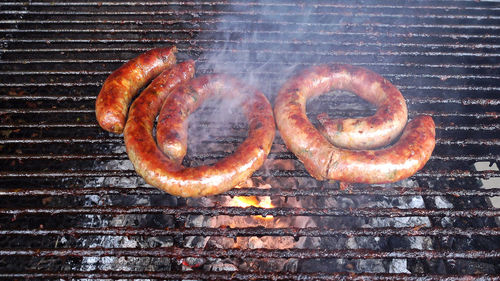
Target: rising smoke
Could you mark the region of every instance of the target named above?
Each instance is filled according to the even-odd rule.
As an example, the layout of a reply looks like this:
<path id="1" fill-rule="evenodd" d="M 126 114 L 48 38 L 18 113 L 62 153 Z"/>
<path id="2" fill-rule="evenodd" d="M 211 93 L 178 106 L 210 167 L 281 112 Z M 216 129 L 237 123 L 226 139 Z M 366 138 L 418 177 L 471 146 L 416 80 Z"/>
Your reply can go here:
<path id="1" fill-rule="evenodd" d="M 328 38 L 323 32 L 332 32 L 332 21 L 339 21 L 338 17 L 333 18 L 322 11 L 322 7 L 308 2 L 298 3 L 266 3 L 262 1 L 247 2 L 243 1 L 216 8 L 218 14 L 214 25 L 208 27 L 198 35 L 195 41 L 204 51 L 197 61 L 197 74 L 214 73 L 222 73 L 232 75 L 263 92 L 272 103 L 281 84 L 296 70 L 307 66 L 326 62 L 325 57 L 329 55 L 332 49 L 331 40 L 322 40 L 317 38 Z M 238 102 L 228 99 L 222 99 L 211 103 L 209 102 L 190 118 L 189 142 L 188 151 L 205 153 L 214 148 L 216 152 L 222 150 L 226 152 L 234 150 L 245 136 L 247 130 L 238 123 L 245 120 L 238 108 Z M 230 139 L 235 136 L 241 136 L 240 140 L 217 142 L 218 139 Z M 335 29 L 340 25 L 334 24 Z"/>
<path id="2" fill-rule="evenodd" d="M 280 85 L 295 69 L 309 65 L 324 62 L 332 47 L 327 41 L 321 40 L 323 30 L 327 25 L 331 33 L 332 21 L 338 20 L 322 14 L 321 7 L 304 2 L 300 3 L 265 3 L 261 1 L 253 1 L 249 3 L 244 2 L 232 4 L 231 9 L 218 18 L 213 32 L 205 32 L 199 35 L 198 39 L 202 41 L 206 40 L 214 42 L 200 58 L 200 68 L 207 72 L 226 73 L 235 75 L 261 90 L 272 99 Z"/>

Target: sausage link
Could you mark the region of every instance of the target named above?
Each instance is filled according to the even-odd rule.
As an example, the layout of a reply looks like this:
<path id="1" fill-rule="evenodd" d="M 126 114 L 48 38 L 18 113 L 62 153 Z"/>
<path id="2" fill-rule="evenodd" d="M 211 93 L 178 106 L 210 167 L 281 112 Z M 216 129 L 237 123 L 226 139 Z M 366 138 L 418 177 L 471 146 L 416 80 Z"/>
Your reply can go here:
<path id="1" fill-rule="evenodd" d="M 327 169 L 325 173 L 328 179 L 334 179 L 346 182 L 371 183 L 386 183 L 395 182 L 410 177 L 423 167 L 429 159 L 435 146 L 435 124 L 430 116 L 419 116 L 408 123 L 399 140 L 393 145 L 387 148 L 376 150 L 352 150 L 332 149 L 328 161 Z"/>
<path id="2" fill-rule="evenodd" d="M 194 91 L 189 87 L 182 87 L 178 90 L 183 92 L 172 96 L 162 107 L 159 114 L 156 132 L 156 137 L 159 148 L 163 151 L 166 156 L 180 164 L 187 151 L 188 127 L 188 123 L 186 120 L 190 113 L 194 111 L 201 103 L 201 99 L 193 100 L 197 95 L 196 91 Z"/>
<path id="3" fill-rule="evenodd" d="M 129 104 L 140 88 L 141 88 L 165 69 L 175 64 L 176 61 L 175 54 L 178 50 L 173 46 L 168 48 L 159 48 L 148 51 L 129 61 L 113 72 L 105 81 L 96 101 L 96 117 L 99 124 L 102 128 L 112 133 L 121 134 L 125 125 L 126 118 Z"/>
<path id="4" fill-rule="evenodd" d="M 156 78 L 150 84 L 131 105 L 129 114 L 125 128 L 124 134 L 125 140 L 136 141 L 142 138 L 135 134 L 135 130 L 145 130 L 149 132 L 153 131 L 154 122 L 162 105 L 169 94 L 177 87 L 193 78 L 195 70 L 195 64 L 193 60 L 188 60 L 165 70 Z M 136 143 L 133 143 L 132 147 L 137 147 Z M 170 151 L 166 151 L 167 154 L 171 155 Z M 179 157 L 182 161 L 183 154 Z"/>
<path id="5" fill-rule="evenodd" d="M 384 149 L 374 150 L 351 150 L 335 147 L 313 126 L 306 116 L 305 109 L 306 102 L 309 97 L 323 93 L 331 89 L 330 85 L 320 80 L 309 81 L 309 84 L 322 84 L 309 90 L 300 80 L 295 79 L 286 83 L 277 96 L 274 109 L 278 129 L 286 145 L 298 158 L 302 162 L 309 173 L 318 180 L 338 180 L 348 182 L 371 183 L 385 183 L 394 182 L 409 177 L 423 167 L 430 157 L 435 145 L 435 124 L 430 116 L 421 116 L 416 118 L 407 125 L 401 137 L 397 143 Z M 364 89 L 377 89 L 379 85 L 366 85 Z M 320 68 L 329 72 L 328 68 L 322 67 Z"/>
<path id="6" fill-rule="evenodd" d="M 125 142 L 128 154 L 136 170 L 148 183 L 173 195 L 187 197 L 194 197 L 218 194 L 227 191 L 250 176 L 255 171 L 260 168 L 269 153 L 275 134 L 275 125 L 271 105 L 265 96 L 259 91 L 247 87 L 237 80 L 226 75 L 207 75 L 192 80 L 173 91 L 166 99 L 160 115 L 157 131 L 171 132 L 160 138 L 164 141 L 179 142 L 179 136 L 185 133 L 187 125 L 187 118 L 205 99 L 221 95 L 227 98 L 242 98 L 242 109 L 248 120 L 249 131 L 248 136 L 240 145 L 233 154 L 212 165 L 206 165 L 198 167 L 185 167 L 180 164 L 183 153 L 176 154 L 176 149 L 170 150 L 167 145 L 166 153 L 175 155 L 165 156 L 157 145 L 152 135 L 152 130 L 154 119 L 150 119 L 139 122 L 127 123 L 125 130 Z M 170 125 L 170 129 L 161 128 Z M 131 116 L 136 113 L 131 111 Z"/>
<path id="7" fill-rule="evenodd" d="M 370 149 L 377 148 L 387 145 L 400 135 L 407 121 L 407 108 L 404 98 L 397 88 L 388 81 L 376 73 L 360 67 L 340 64 L 329 64 L 310 67 L 288 81 L 284 87 L 289 90 L 296 90 L 310 98 L 335 89 L 349 91 L 377 106 L 377 110 L 374 115 L 362 118 L 334 119 L 329 119 L 327 114 L 321 114 L 317 116 L 320 125 L 320 131 L 330 142 L 336 146 L 349 149 Z"/>

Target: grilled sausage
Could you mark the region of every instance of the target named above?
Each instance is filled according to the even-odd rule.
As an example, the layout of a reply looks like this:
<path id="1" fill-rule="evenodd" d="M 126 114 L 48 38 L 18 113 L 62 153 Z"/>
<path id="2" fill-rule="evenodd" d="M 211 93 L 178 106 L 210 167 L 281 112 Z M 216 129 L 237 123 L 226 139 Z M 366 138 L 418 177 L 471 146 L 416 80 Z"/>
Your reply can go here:
<path id="1" fill-rule="evenodd" d="M 96 101 L 96 114 L 97 120 L 101 127 L 110 132 L 121 134 L 125 125 L 126 117 L 129 104 L 140 88 L 141 88 L 165 69 L 173 65 L 176 61 L 175 54 L 177 50 L 175 46 L 167 48 L 162 48 L 154 49 L 142 54 L 126 63 L 112 73 L 105 81 Z"/>
<path id="2" fill-rule="evenodd" d="M 184 156 L 180 153 L 173 157 L 164 155 L 156 144 L 152 134 L 154 118 L 150 117 L 146 120 L 134 117 L 142 110 L 139 106 L 132 109 L 125 130 L 125 142 L 128 154 L 136 170 L 148 183 L 173 195 L 187 197 L 194 197 L 218 194 L 226 191 L 247 178 L 262 165 L 270 150 L 275 134 L 275 125 L 271 105 L 267 99 L 261 92 L 248 88 L 236 79 L 223 75 L 207 75 L 192 80 L 173 91 L 166 99 L 159 118 L 158 130 L 168 132 L 176 131 L 180 134 L 172 133 L 162 137 L 163 141 L 176 141 L 187 127 L 183 123 L 187 122 L 187 117 L 206 99 L 220 95 L 231 98 L 244 98 L 241 107 L 248 120 L 249 131 L 247 139 L 239 146 L 233 154 L 212 165 L 208 165 L 197 167 L 185 167 L 179 164 L 183 160 L 175 157 Z M 149 111 L 147 116 L 154 116 L 157 112 L 156 108 L 149 108 L 144 109 Z M 160 127 L 170 125 L 170 129 L 163 129 Z"/>
<path id="3" fill-rule="evenodd" d="M 286 145 L 298 158 L 302 162 L 309 173 L 318 180 L 337 180 L 347 182 L 372 183 L 385 183 L 394 182 L 409 177 L 423 167 L 430 157 L 435 145 L 435 125 L 431 117 L 427 116 L 417 117 L 406 126 L 401 137 L 397 143 L 385 149 L 373 150 L 351 150 L 335 147 L 313 126 L 306 116 L 305 109 L 306 102 L 309 97 L 321 94 L 331 89 L 331 83 L 317 78 L 312 81 L 303 79 L 312 77 L 301 75 L 300 79 L 294 78 L 283 86 L 276 99 L 274 110 L 277 126 Z M 364 86 L 364 89 L 376 89 L 383 86 L 377 84 Z M 329 72 L 329 67 L 318 67 L 317 69 Z M 313 85 L 313 90 L 306 87 L 308 85 Z M 361 85 L 355 89 L 361 89 Z"/>
<path id="4" fill-rule="evenodd" d="M 310 98 L 335 89 L 350 91 L 369 102 L 377 106 L 377 112 L 372 116 L 361 118 L 337 119 L 329 119 L 327 114 L 321 114 L 317 116 L 321 125 L 320 131 L 330 142 L 336 146 L 349 149 L 369 149 L 378 148 L 388 144 L 400 135 L 407 121 L 407 109 L 405 100 L 397 88 L 378 74 L 366 69 L 349 65 L 334 64 L 315 66 L 307 69 L 287 82 L 286 89 L 299 91 Z"/>
<path id="5" fill-rule="evenodd" d="M 128 119 L 125 127 L 126 129 L 124 133 L 125 140 L 132 136 L 135 129 L 144 127 L 151 132 L 153 131 L 154 122 L 162 105 L 169 94 L 177 87 L 193 78 L 195 70 L 195 65 L 194 61 L 190 60 L 179 64 L 178 64 L 164 71 L 156 78 L 150 84 L 131 105 Z M 173 155 L 169 151 L 165 151 L 166 154 Z M 181 160 L 184 155 L 179 156 Z"/>

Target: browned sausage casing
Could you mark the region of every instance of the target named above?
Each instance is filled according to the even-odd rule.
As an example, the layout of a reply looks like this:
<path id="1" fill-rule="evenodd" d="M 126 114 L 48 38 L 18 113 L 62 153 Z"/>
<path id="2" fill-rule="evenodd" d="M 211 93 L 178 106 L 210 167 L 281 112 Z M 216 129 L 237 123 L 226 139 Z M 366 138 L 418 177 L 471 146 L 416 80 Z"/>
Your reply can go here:
<path id="1" fill-rule="evenodd" d="M 124 128 L 129 104 L 134 96 L 138 93 L 138 90 L 144 86 L 152 79 L 167 68 L 175 64 L 176 60 L 175 55 L 178 49 L 175 46 L 167 48 L 159 48 L 151 50 L 131 60 L 113 72 L 105 81 L 96 101 L 96 114 L 97 120 L 101 127 L 110 132 L 121 134 Z"/>
<path id="2" fill-rule="evenodd" d="M 335 119 L 329 119 L 327 114 L 318 114 L 318 119 L 321 124 L 320 131 L 334 146 L 351 149 L 370 149 L 382 147 L 392 142 L 396 137 L 400 135 L 407 121 L 407 108 L 404 98 L 398 89 L 388 81 L 376 73 L 364 68 L 349 65 L 337 64 L 329 64 L 310 67 L 288 81 L 284 88 L 289 89 L 295 89 L 310 98 L 332 90 L 344 90 L 349 91 L 377 106 L 377 112 L 372 116 L 361 118 Z"/>
<path id="3" fill-rule="evenodd" d="M 197 167 L 185 167 L 180 164 L 184 153 L 178 153 L 168 157 L 157 146 L 152 134 L 154 118 L 150 118 L 141 122 L 129 122 L 136 114 L 135 110 L 131 112 L 125 131 L 125 141 L 129 157 L 138 173 L 150 184 L 173 195 L 187 197 L 196 197 L 217 194 L 227 191 L 250 176 L 261 167 L 269 152 L 275 135 L 275 125 L 271 105 L 267 99 L 261 92 L 247 87 L 237 80 L 226 75 L 207 75 L 192 80 L 173 91 L 166 99 L 159 118 L 158 130 L 162 131 L 161 127 L 171 125 L 172 130 L 168 129 L 164 131 L 177 130 L 178 134 L 172 133 L 163 137 L 163 141 L 177 140 L 187 126 L 178 122 L 185 123 L 189 114 L 193 111 L 206 99 L 220 95 L 231 98 L 245 98 L 241 106 L 248 121 L 249 131 L 248 136 L 233 154 L 212 165 L 208 165 Z M 166 153 L 172 154 L 167 146 Z M 156 111 L 147 114 L 155 115 Z"/>
<path id="4" fill-rule="evenodd" d="M 306 116 L 305 109 L 306 102 L 309 97 L 329 91 L 332 87 L 315 87 L 316 91 L 304 90 L 306 86 L 322 81 L 305 81 L 303 76 L 299 76 L 286 83 L 279 93 L 276 100 L 274 110 L 277 126 L 286 145 L 298 158 L 302 162 L 309 173 L 317 179 L 322 180 L 329 179 L 347 182 L 370 183 L 386 183 L 398 181 L 412 175 L 422 168 L 430 157 L 435 145 L 435 124 L 430 116 L 421 116 L 408 123 L 397 143 L 388 148 L 376 150 L 351 150 L 335 147 L 313 126 Z M 381 87 L 378 85 L 365 85 L 366 90 Z"/>

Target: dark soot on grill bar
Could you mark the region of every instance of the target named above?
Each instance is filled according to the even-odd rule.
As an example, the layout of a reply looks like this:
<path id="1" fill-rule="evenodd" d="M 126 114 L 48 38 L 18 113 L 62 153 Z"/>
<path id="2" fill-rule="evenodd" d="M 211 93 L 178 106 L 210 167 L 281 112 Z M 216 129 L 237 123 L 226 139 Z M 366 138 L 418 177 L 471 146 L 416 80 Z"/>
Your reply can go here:
<path id="1" fill-rule="evenodd" d="M 6 47 L 0 55 L 2 101 L 0 111 L 2 171 L 0 178 L 0 280 L 30 278 L 66 280 L 157 279 L 194 280 L 363 279 L 410 279 L 414 273 L 423 280 L 493 275 L 499 279 L 499 249 L 498 208 L 487 197 L 500 195 L 497 180 L 499 175 L 495 165 L 476 171 L 475 162 L 498 162 L 498 80 L 498 6 L 478 1 L 398 1 L 370 2 L 276 1 L 133 2 L 37 2 L 0 4 L 0 22 Z M 208 73 L 225 73 L 236 76 L 265 93 L 272 103 L 281 84 L 296 71 L 312 65 L 329 62 L 355 64 L 376 71 L 396 85 L 408 101 L 410 119 L 419 114 L 431 114 L 437 123 L 438 145 L 426 168 L 413 177 L 394 184 L 380 185 L 345 184 L 315 181 L 277 135 L 267 162 L 250 179 L 223 195 L 201 198 L 176 198 L 146 184 L 133 170 L 122 140 L 96 127 L 93 104 L 105 77 L 120 64 L 146 50 L 173 44 L 179 48 L 179 60 L 196 59 L 198 76 Z M 188 153 L 183 163 L 187 166 L 211 164 L 232 152 L 247 135 L 247 124 L 235 100 L 210 100 L 190 117 Z M 327 112 L 334 118 L 372 115 L 375 108 L 349 93 L 337 92 L 311 101 L 307 106 L 312 123 L 318 113 Z M 488 181 L 492 189 L 482 188 Z"/>

